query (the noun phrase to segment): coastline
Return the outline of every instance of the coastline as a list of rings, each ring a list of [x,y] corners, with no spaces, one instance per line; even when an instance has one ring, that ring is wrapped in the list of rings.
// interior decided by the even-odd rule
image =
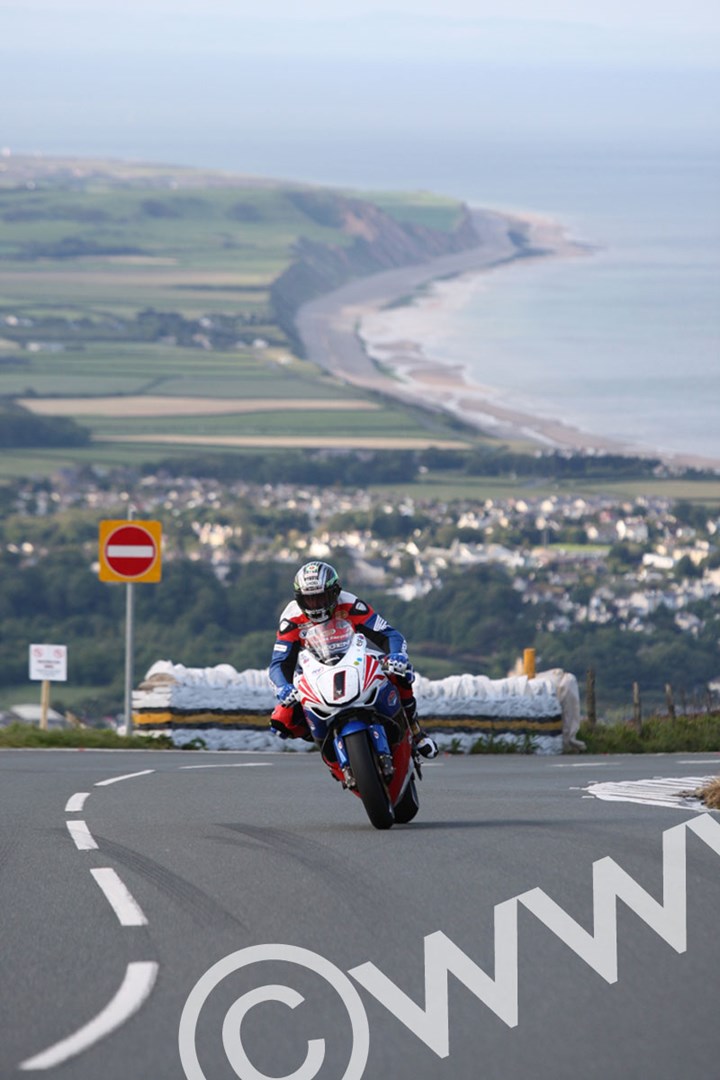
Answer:
[[[672,467],[720,467],[720,461],[695,455],[671,453],[581,430],[555,416],[533,415],[502,403],[502,387],[484,386],[472,380],[462,365],[449,363],[433,352],[432,338],[422,331],[423,315],[446,319],[465,302],[471,282],[499,267],[521,259],[590,257],[594,249],[569,237],[561,223],[532,213],[511,214],[476,209],[472,216],[481,244],[462,253],[358,279],[303,306],[297,314],[297,327],[309,358],[342,380],[411,403],[428,411],[450,413],[482,435],[531,444],[538,449],[621,454],[636,457],[657,457]]]

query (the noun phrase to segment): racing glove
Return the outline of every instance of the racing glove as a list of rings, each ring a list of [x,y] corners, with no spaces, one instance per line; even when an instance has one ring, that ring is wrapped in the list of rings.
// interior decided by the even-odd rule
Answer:
[[[289,683],[276,689],[276,696],[279,702],[285,706],[290,706],[294,704],[299,700],[297,694],[295,686]]]
[[[389,653],[384,659],[383,664],[384,671],[397,676],[405,677],[410,683],[414,677],[413,669],[407,654],[401,652]]]

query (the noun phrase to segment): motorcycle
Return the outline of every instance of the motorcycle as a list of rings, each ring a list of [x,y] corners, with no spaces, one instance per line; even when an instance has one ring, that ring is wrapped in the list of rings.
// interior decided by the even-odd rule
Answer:
[[[311,734],[334,778],[361,800],[371,823],[378,829],[389,829],[394,823],[406,824],[414,818],[419,808],[416,781],[421,779],[421,767],[411,728],[401,704],[397,689],[388,678],[383,666],[383,655],[345,619],[333,618],[326,622],[309,626],[304,634],[293,698],[301,703]]]

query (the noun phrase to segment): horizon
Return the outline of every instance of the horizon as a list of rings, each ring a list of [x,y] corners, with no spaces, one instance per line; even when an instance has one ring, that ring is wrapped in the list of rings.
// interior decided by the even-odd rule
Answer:
[[[441,152],[455,143],[554,142],[649,144],[664,137],[684,145],[717,140],[720,91],[720,8],[701,0],[654,10],[648,2],[595,4],[553,0],[539,8],[531,0],[487,1],[480,12],[469,1],[350,0],[340,12],[325,0],[307,0],[301,18],[289,0],[270,0],[259,17],[254,4],[228,0],[107,0],[100,8],[94,0],[0,0],[0,144],[18,153],[130,157],[212,167],[233,167],[231,144],[252,146],[252,171],[262,176],[277,172],[278,146],[288,145],[279,173],[291,177],[300,144],[312,145],[315,157],[331,162],[353,136],[353,147],[424,137]]]

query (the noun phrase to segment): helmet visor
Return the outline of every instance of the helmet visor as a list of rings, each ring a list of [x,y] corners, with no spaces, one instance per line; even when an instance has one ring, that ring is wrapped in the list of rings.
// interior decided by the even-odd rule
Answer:
[[[322,592],[311,594],[303,594],[302,599],[302,605],[306,611],[319,611],[327,609],[332,606],[332,598],[330,590],[323,590]]]

